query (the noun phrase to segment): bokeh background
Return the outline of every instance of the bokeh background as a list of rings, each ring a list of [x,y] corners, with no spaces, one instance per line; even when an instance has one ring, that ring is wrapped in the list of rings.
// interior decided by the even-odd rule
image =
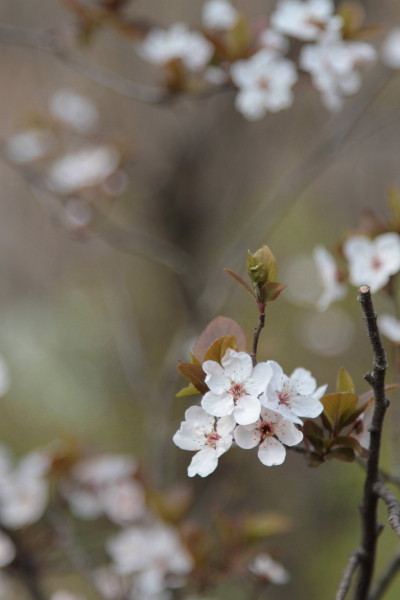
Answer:
[[[277,257],[282,281],[289,289],[270,307],[259,351],[260,358],[277,360],[288,374],[298,365],[308,369],[332,391],[339,366],[348,368],[362,393],[367,387],[362,374],[371,366],[371,357],[354,288],[345,300],[321,315],[311,305],[316,293],[310,254],[317,242],[333,250],[345,234],[358,226],[363,209],[386,215],[385,199],[389,185],[399,184],[399,77],[378,64],[366,74],[363,90],[334,117],[324,109],[316,91],[305,81],[297,86],[294,107],[254,123],[247,122],[233,107],[233,93],[228,92],[205,98],[183,98],[172,104],[154,106],[136,102],[94,83],[48,53],[11,43],[0,44],[0,90],[1,138],[6,139],[48,110],[48,98],[60,88],[69,87],[93,99],[101,113],[101,136],[118,141],[123,149],[129,182],[124,194],[112,203],[107,216],[125,229],[148,234],[151,259],[101,235],[75,236],[56,220],[17,168],[0,161],[0,350],[11,370],[12,387],[1,403],[0,438],[18,454],[70,436],[104,451],[131,451],[141,460],[151,479],[162,488],[185,480],[189,454],[176,449],[171,440],[191,399],[174,397],[183,382],[175,372],[176,360],[185,358],[195,338],[215,315],[222,314],[238,320],[250,339],[257,316],[250,298],[221,271],[225,266],[244,274],[245,253],[267,243]],[[221,459],[217,472],[204,480],[191,481],[198,504],[196,511],[206,527],[209,512],[221,506],[229,513],[268,510],[289,514],[292,526],[288,533],[268,539],[265,547],[274,550],[293,575],[288,586],[269,588],[265,596],[272,599],[319,600],[332,597],[348,555],[357,546],[362,473],[358,465],[332,462],[317,469],[308,468],[301,456],[291,452],[283,468],[264,468],[252,452],[232,450]],[[138,57],[133,42],[106,29],[79,51],[87,59],[133,80],[156,85],[160,74]],[[2,0],[0,7],[0,22],[31,29],[67,28],[74,17],[59,1]],[[178,20],[194,24],[199,21],[202,1],[137,1],[127,10],[165,26]],[[397,2],[364,2],[369,22],[400,23]],[[170,256],[166,240],[187,257],[185,280],[160,260]],[[268,14],[274,3],[248,0],[234,3],[248,15]],[[382,538],[381,565],[397,542],[386,526]],[[239,586],[218,591],[220,598],[244,598]],[[388,600],[397,599],[400,583],[387,594]],[[389,444],[384,453],[387,466],[391,461]],[[378,47],[384,31],[373,39]]]

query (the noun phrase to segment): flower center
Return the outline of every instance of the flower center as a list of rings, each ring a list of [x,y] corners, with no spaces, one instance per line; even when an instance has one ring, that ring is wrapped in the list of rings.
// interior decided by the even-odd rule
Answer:
[[[257,83],[258,87],[262,89],[266,89],[269,87],[269,83],[268,79],[264,76],[258,78]]]
[[[230,389],[229,387],[228,393],[229,393],[233,396],[234,400],[236,400],[245,395],[246,395],[246,392],[244,386],[240,383],[232,382]]]
[[[282,404],[286,406],[290,406],[291,398],[290,391],[286,389],[281,390],[283,391],[278,392],[278,396],[279,404]]]
[[[275,425],[272,423],[263,420],[262,419],[257,427],[257,430],[260,436],[260,443],[261,443],[268,437],[270,437],[274,435],[275,431]]]
[[[379,270],[383,265],[383,264],[379,259],[379,258],[375,256],[371,260],[371,268],[377,270]]]
[[[205,434],[206,441],[206,445],[210,447],[215,448],[216,446],[216,442],[222,437],[215,431],[212,432],[207,434]]]

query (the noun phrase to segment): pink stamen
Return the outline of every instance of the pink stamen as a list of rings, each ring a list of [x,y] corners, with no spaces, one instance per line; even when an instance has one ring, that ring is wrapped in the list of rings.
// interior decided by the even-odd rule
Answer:
[[[205,434],[206,441],[206,445],[211,447],[214,448],[216,447],[216,442],[222,437],[215,431],[212,432],[208,434]]]
[[[232,384],[228,391],[228,393],[229,393],[233,396],[234,400],[236,400],[245,395],[246,395],[246,392],[243,385],[239,383],[233,382],[232,383]]]

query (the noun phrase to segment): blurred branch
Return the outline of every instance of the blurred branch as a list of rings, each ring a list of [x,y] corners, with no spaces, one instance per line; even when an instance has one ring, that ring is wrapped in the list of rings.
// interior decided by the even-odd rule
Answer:
[[[387,565],[385,569],[381,575],[378,579],[371,593],[368,597],[368,600],[377,600],[383,597],[383,595],[394,578],[398,573],[400,569],[400,552],[398,552]]]
[[[400,503],[391,492],[389,489],[384,486],[381,482],[377,482],[374,486],[374,491],[385,503],[387,505],[389,522],[392,528],[396,535],[400,537]]]
[[[352,578],[354,573],[360,562],[361,557],[361,553],[360,549],[358,549],[352,553],[349,558],[345,569],[343,573],[341,582],[335,596],[335,600],[343,600],[345,597],[350,587]]]
[[[377,538],[380,532],[377,521],[377,510],[378,496],[374,487],[379,481],[379,461],[382,430],[385,413],[389,403],[385,395],[385,377],[387,364],[385,351],[379,333],[376,315],[368,286],[360,286],[358,299],[362,308],[373,353],[373,370],[366,374],[365,378],[373,389],[375,401],[375,405],[370,432],[370,439],[369,454],[366,465],[366,475],[362,503],[360,508],[361,518],[361,538],[358,577],[355,589],[354,600],[365,600],[369,592],[375,561]]]

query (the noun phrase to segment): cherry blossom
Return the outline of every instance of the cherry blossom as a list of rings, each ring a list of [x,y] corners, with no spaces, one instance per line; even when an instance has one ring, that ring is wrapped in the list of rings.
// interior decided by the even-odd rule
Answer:
[[[9,159],[14,162],[22,164],[36,161],[49,155],[53,148],[55,143],[54,137],[47,131],[40,129],[31,128],[16,134],[5,142],[5,151]]]
[[[203,409],[210,415],[218,417],[233,415],[236,422],[243,425],[251,423],[257,420],[260,414],[261,404],[258,398],[265,389],[272,375],[272,371],[268,363],[258,363],[254,368],[250,355],[244,352],[237,352],[228,348],[220,364],[214,361],[205,361],[202,366],[206,376],[205,381],[210,391],[203,396],[202,403]]]
[[[197,71],[204,69],[210,59],[213,52],[213,45],[203,36],[197,32],[191,32],[184,23],[175,23],[169,30],[165,30],[157,28],[151,30],[148,34],[138,50],[142,57],[154,64],[159,65],[164,65],[173,60],[180,59],[187,69]]]
[[[364,411],[348,429],[348,430],[343,432],[344,435],[354,437],[364,449],[368,450],[370,445],[370,428],[372,421],[374,411],[375,407],[375,402],[370,401]]]
[[[323,245],[319,245],[314,248],[313,256],[317,269],[319,278],[322,285],[322,292],[317,302],[317,306],[318,310],[323,311],[327,309],[333,301],[342,299],[346,294],[346,286],[338,281],[338,269],[333,257],[326,249]]]
[[[270,21],[273,28],[282,33],[301,40],[318,40],[325,30],[329,30],[338,31],[342,25],[342,21],[341,17],[333,16],[334,8],[334,3],[330,0],[280,0],[274,12],[272,13]]]
[[[224,31],[232,29],[236,23],[239,17],[239,13],[228,0],[209,0],[203,5],[202,18],[203,25],[207,28]]]
[[[398,69],[400,68],[400,27],[397,26],[389,31],[388,35],[385,39],[381,48],[381,58],[384,64],[391,68]]]
[[[289,47],[289,40],[279,32],[271,28],[266,28],[259,33],[258,39],[258,43],[263,47],[276,52],[280,54],[284,54],[288,51]]]
[[[292,420],[287,419],[283,415],[263,407],[261,412],[261,416],[259,420],[253,424],[244,426],[242,425],[237,426],[234,433],[235,440],[238,446],[244,449],[250,449],[258,446],[258,456],[261,462],[267,466],[279,465],[284,462],[286,455],[286,451],[284,444],[288,446],[293,446],[299,443],[303,438],[303,434],[295,425]]]
[[[400,320],[392,315],[388,314],[382,314],[378,316],[378,325],[381,333],[385,336],[391,341],[396,344],[400,344]]]
[[[233,82],[239,89],[235,102],[236,107],[248,120],[256,120],[264,116],[268,111],[275,112],[290,107],[293,101],[292,87],[297,80],[297,73],[294,64],[290,61],[277,55],[276,51],[262,48],[249,59],[234,62],[231,68],[231,74]]]
[[[354,286],[368,285],[372,294],[383,287],[389,282],[390,276],[396,274],[400,268],[400,238],[398,234],[393,232],[389,232],[380,235],[373,239],[363,235],[358,235],[350,237],[343,243],[343,252],[348,262],[349,274],[349,280]]]
[[[50,97],[49,102],[49,109],[52,116],[61,123],[69,127],[78,133],[87,134],[94,132],[97,126],[99,115],[96,107],[88,98],[68,88],[64,88],[59,90]]]
[[[290,578],[288,571],[278,562],[273,559],[268,553],[262,553],[255,556],[253,560],[249,565],[250,571],[257,576],[267,580],[272,583],[278,585],[286,584]]]
[[[273,375],[267,387],[266,392],[260,398],[262,405],[270,409],[278,412],[286,418],[295,423],[302,424],[300,417],[314,418],[320,415],[323,410],[323,406],[319,400],[323,395],[327,387],[326,385],[317,388],[316,380],[312,376],[310,372],[302,368],[298,368],[294,370],[290,377],[286,376],[279,364],[273,361],[267,361],[273,372]]]
[[[310,73],[313,83],[322,96],[322,100],[328,109],[334,111],[339,110],[342,106],[344,97],[356,93],[361,87],[362,79],[359,70],[375,61],[376,57],[376,50],[369,44],[364,42],[344,41],[335,33],[325,35],[318,44],[307,44],[302,49],[299,60],[300,67]]]
[[[229,449],[232,443],[233,437],[232,433],[235,426],[235,419],[230,415],[217,419],[206,412],[201,407],[193,406],[185,411],[185,421],[181,423],[180,429],[175,434],[173,438],[174,443],[180,448],[184,450],[197,451],[192,460],[188,468],[188,475],[192,477],[197,474],[203,477],[207,476],[215,470],[217,466],[219,457]]]

